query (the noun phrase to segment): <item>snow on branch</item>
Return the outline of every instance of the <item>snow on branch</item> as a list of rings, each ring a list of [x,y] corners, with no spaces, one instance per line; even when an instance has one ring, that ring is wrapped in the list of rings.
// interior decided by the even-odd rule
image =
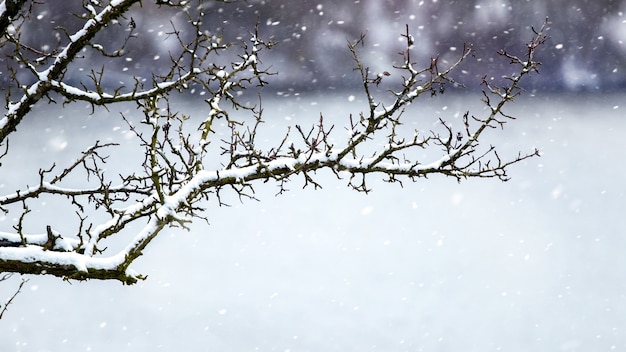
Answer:
[[[6,9],[0,16],[0,30],[5,39],[16,47],[16,60],[25,63],[35,77],[35,82],[26,87],[22,88],[21,97],[16,101],[7,101],[7,110],[0,120],[0,143],[4,142],[8,135],[14,131],[24,118],[31,110],[33,106],[53,88],[63,87],[62,80],[69,65],[74,61],[81,50],[91,45],[91,41],[98,33],[103,32],[110,23],[128,11],[131,6],[141,1],[137,0],[116,0],[105,6],[98,12],[89,4],[92,13],[81,28],[74,33],[68,36],[68,43],[53,55],[43,54],[34,61],[53,56],[54,60],[47,68],[41,71],[37,70],[35,62],[30,63],[24,51],[35,51],[22,43],[19,35],[15,35],[9,32],[8,28],[15,19],[9,16],[16,14],[25,3],[22,1],[5,1]],[[17,80],[14,74],[13,80]]]
[[[263,68],[259,56],[274,43],[263,41],[256,31],[238,46],[226,44],[200,30],[200,21],[188,21],[196,36],[190,43],[178,29],[173,30],[182,50],[171,58],[171,70],[165,74],[153,74],[152,87],[144,89],[138,81],[130,92],[105,92],[99,82],[106,71],[92,74],[95,91],[63,83],[63,70],[81,48],[114,17],[120,17],[134,1],[113,1],[100,11],[94,11],[81,30],[70,36],[70,43],[47,69],[38,73],[38,81],[25,89],[20,102],[11,103],[1,126],[0,143],[41,96],[56,92],[69,103],[78,100],[106,106],[123,101],[135,101],[138,110],[121,115],[144,157],[139,169],[113,177],[105,172],[106,150],[117,147],[115,143],[102,144],[97,141],[63,169],[53,165],[39,170],[39,183],[0,197],[0,211],[19,214],[11,231],[0,232],[0,271],[52,275],[68,279],[111,279],[130,284],[146,277],[129,268],[154,238],[166,227],[186,228],[193,219],[207,219],[201,204],[207,200],[223,205],[227,196],[255,199],[253,184],[272,182],[277,185],[279,194],[287,191],[287,182],[300,177],[305,187],[321,188],[316,171],[326,168],[355,191],[370,192],[367,180],[374,174],[382,175],[388,182],[410,182],[433,175],[443,175],[459,181],[474,177],[508,180],[508,166],[539,154],[536,150],[507,158],[501,157],[495,146],[482,144],[484,130],[501,127],[513,119],[503,108],[522,92],[520,84],[525,77],[538,70],[539,64],[534,58],[536,51],[546,40],[547,22],[535,32],[522,57],[502,51],[498,54],[513,64],[516,73],[508,77],[505,85],[497,87],[484,80],[483,102],[488,108],[485,115],[465,114],[458,128],[441,118],[437,128],[425,133],[405,127],[408,107],[424,95],[441,95],[449,85],[460,86],[451,76],[471,55],[473,48],[467,44],[455,62],[445,65],[435,56],[421,69],[412,60],[413,40],[408,27],[402,35],[406,40],[406,49],[401,53],[402,63],[382,73],[372,73],[359,56],[359,47],[366,46],[365,35],[348,45],[368,104],[366,111],[346,117],[344,125],[348,136],[342,134],[322,116],[313,127],[290,126],[282,138],[269,147],[262,147],[264,114],[260,106],[248,106],[239,100],[239,92],[252,87],[265,85],[271,72]],[[45,195],[74,209],[75,233],[64,233],[48,225],[38,233],[27,233],[31,210],[38,205],[33,200]],[[201,87],[206,94],[206,115],[198,120],[176,109],[168,93],[188,90],[191,83]],[[230,65],[218,64],[218,54],[228,50],[239,50],[238,57]],[[71,175],[86,174],[89,186],[73,187]],[[132,239],[110,250],[110,240]],[[337,124],[339,116],[330,120]]]

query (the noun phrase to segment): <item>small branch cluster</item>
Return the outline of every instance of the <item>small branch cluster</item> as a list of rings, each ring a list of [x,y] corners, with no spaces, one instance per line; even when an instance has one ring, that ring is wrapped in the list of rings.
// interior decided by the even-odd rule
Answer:
[[[305,186],[321,187],[314,171],[328,168],[340,179],[347,177],[349,186],[358,191],[369,192],[366,180],[370,174],[383,174],[389,182],[411,181],[434,174],[450,176],[458,180],[474,177],[506,179],[508,166],[535,155],[538,151],[503,160],[492,145],[483,149],[478,142],[486,128],[500,127],[513,118],[504,112],[503,107],[519,95],[521,78],[537,70],[539,63],[533,60],[536,50],[546,39],[546,24],[536,31],[523,58],[500,51],[517,69],[504,86],[495,87],[485,81],[484,103],[490,108],[487,116],[464,115],[462,129],[455,130],[442,118],[440,131],[407,133],[403,126],[408,106],[423,94],[433,95],[442,94],[448,85],[459,85],[450,76],[472,53],[472,46],[465,46],[457,61],[444,68],[436,56],[420,70],[411,59],[414,42],[408,27],[403,35],[406,41],[402,64],[376,75],[359,59],[358,48],[365,45],[365,36],[349,44],[368,104],[368,110],[346,120],[348,138],[338,138],[335,126],[327,124],[323,116],[312,127],[292,126],[271,148],[260,148],[257,142],[264,119],[261,105],[250,107],[240,102],[238,93],[253,86],[265,86],[271,73],[262,67],[259,55],[274,44],[263,40],[256,31],[238,46],[201,30],[201,13],[192,13],[188,5],[159,2],[163,6],[178,6],[189,18],[192,37],[172,24],[170,35],[177,39],[180,51],[171,54],[170,68],[166,73],[154,74],[149,84],[139,80],[129,89],[121,86],[111,90],[100,83],[106,74],[104,69],[92,71],[90,78],[93,89],[64,82],[64,74],[80,50],[93,47],[98,53],[116,58],[122,54],[137,25],[129,18],[130,33],[117,51],[106,51],[94,41],[95,34],[105,30],[113,19],[119,20],[136,1],[118,0],[105,6],[85,5],[88,11],[81,29],[67,36],[68,44],[54,55],[41,53],[40,62],[50,62],[43,71],[24,55],[19,58],[37,81],[23,88],[16,99],[8,95],[7,109],[0,123],[0,142],[8,154],[8,138],[41,98],[62,99],[65,104],[83,100],[94,107],[134,101],[136,112],[121,115],[143,151],[142,171],[112,177],[105,173],[104,164],[109,161],[103,150],[116,147],[115,143],[95,142],[67,167],[59,168],[55,165],[39,171],[39,184],[0,197],[0,209],[6,213],[20,208],[21,213],[10,232],[0,232],[0,271],[52,275],[70,279],[114,279],[129,284],[145,277],[132,271],[129,266],[164,228],[171,226],[185,228],[195,218],[206,219],[200,202],[214,199],[222,206],[224,192],[232,192],[240,198],[255,199],[254,181],[275,181],[281,194],[289,181],[301,175]],[[38,234],[25,233],[33,200],[44,195],[64,200],[74,209],[76,224],[74,234],[62,233],[48,225]],[[206,93],[207,114],[199,121],[176,109],[170,93],[187,91],[193,85]],[[132,232],[131,240],[117,252],[108,249],[107,241],[123,232]],[[379,98],[374,94],[380,83],[401,76],[399,85]],[[14,45],[17,51],[27,50],[17,36],[4,29],[5,41]],[[238,49],[238,57],[228,64],[220,64],[220,55]],[[71,178],[79,173],[86,175],[85,186],[75,187]],[[422,160],[417,151],[428,151],[433,160]],[[236,110],[247,112],[247,117],[242,117]]]

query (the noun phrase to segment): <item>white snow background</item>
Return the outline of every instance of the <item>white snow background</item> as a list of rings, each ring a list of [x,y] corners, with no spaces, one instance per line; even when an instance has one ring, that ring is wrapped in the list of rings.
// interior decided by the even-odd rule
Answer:
[[[509,183],[483,179],[461,182],[439,177],[404,183],[404,188],[371,179],[372,194],[358,194],[327,173],[319,174],[324,190],[301,189],[302,179],[294,179],[287,194],[275,197],[277,189],[272,183],[255,185],[260,202],[248,201],[221,208],[209,203],[206,211],[211,225],[197,221],[189,232],[174,229],[162,233],[133,267],[149,279],[130,287],[114,282],[64,282],[57,278],[32,277],[0,322],[0,351],[504,351],[625,351],[626,347],[626,221],[624,214],[626,183],[626,135],[624,95],[527,96],[512,104],[508,111],[519,118],[502,131],[489,132],[482,143],[498,145],[508,153],[539,148],[543,155],[511,167]],[[20,162],[35,158],[43,168],[58,157],[71,159],[88,146],[92,135],[113,139],[128,133],[115,112],[99,112],[88,119],[83,109],[65,110],[53,105],[40,107],[37,120],[23,123],[11,141],[12,172],[0,175],[1,193],[9,193],[11,185],[23,185]],[[360,107],[349,93],[337,92],[328,95],[266,99],[263,109],[273,138],[280,138],[285,123],[315,124],[320,111],[340,128]],[[424,103],[427,116],[455,116],[471,107],[480,109],[479,96],[446,96]],[[44,226],[47,220],[72,216],[54,204],[46,204],[32,216]],[[0,286],[0,298],[8,297],[20,282],[18,276]],[[408,128],[419,126],[419,116],[409,118]],[[118,150],[111,153],[115,159],[130,151]],[[0,216],[0,227],[9,222]]]

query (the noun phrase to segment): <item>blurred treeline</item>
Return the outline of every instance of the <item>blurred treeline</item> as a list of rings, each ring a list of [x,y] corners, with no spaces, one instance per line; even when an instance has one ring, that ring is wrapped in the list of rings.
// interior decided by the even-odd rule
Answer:
[[[273,39],[279,44],[272,50],[261,55],[262,62],[280,74],[271,78],[271,86],[277,89],[318,89],[351,87],[360,83],[346,44],[366,32],[366,44],[362,49],[362,60],[374,71],[391,71],[406,43],[401,37],[407,24],[416,41],[413,56],[418,64],[427,64],[431,57],[438,56],[442,63],[456,59],[465,43],[471,43],[477,52],[463,67],[464,80],[478,83],[484,74],[501,75],[508,73],[507,62],[498,58],[496,52],[501,48],[524,55],[524,42],[532,37],[531,27],[539,28],[548,17],[551,40],[541,51],[542,74],[533,81],[531,88],[560,91],[606,91],[626,88],[626,0],[348,0],[342,1],[320,0],[250,0],[231,3],[204,1],[196,11],[203,12],[202,28],[226,39],[248,38],[258,21],[260,37]],[[66,79],[83,83],[92,70],[104,69],[107,74],[104,81],[113,85],[132,76],[148,75],[156,67],[168,68],[171,50],[176,50],[176,41],[171,34],[173,25],[182,32],[190,29],[184,25],[188,19],[176,11],[144,0],[141,7],[135,6],[127,18],[105,35],[96,38],[106,47],[114,49],[128,33],[131,17],[136,26],[133,30],[135,36],[126,47],[124,60],[100,57],[96,52],[86,52],[67,73]],[[68,40],[63,28],[71,33],[83,23],[72,14],[86,13],[79,1],[43,1],[34,3],[31,21],[23,26],[21,40],[29,46],[46,52],[63,45]],[[2,61],[11,62],[11,48],[5,46]],[[26,84],[30,74],[26,72],[19,76]],[[3,80],[7,81],[7,73],[4,69]]]

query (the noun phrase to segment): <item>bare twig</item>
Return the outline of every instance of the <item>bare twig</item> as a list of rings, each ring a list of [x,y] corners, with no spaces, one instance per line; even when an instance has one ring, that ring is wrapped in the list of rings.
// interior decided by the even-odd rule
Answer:
[[[21,290],[26,282],[28,282],[28,279],[26,279],[22,278],[20,284],[19,284],[17,289],[10,298],[6,301],[4,305],[0,311],[0,318],[1,320],[4,315],[4,314],[7,310],[9,305],[12,303],[15,298],[21,291]],[[10,276],[10,274],[6,274],[0,278],[0,282],[1,281],[7,280]]]

